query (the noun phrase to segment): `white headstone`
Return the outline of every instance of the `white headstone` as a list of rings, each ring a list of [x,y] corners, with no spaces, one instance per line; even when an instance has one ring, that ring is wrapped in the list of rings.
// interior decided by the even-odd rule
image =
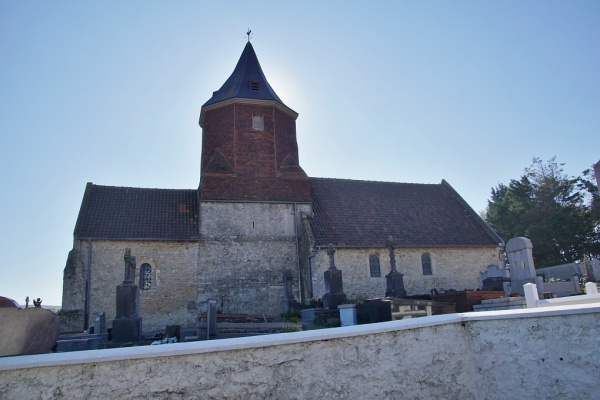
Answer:
[[[511,281],[511,290],[524,296],[523,285],[527,283],[536,283],[536,274],[532,254],[532,243],[528,238],[522,237],[518,237],[509,240],[506,246],[506,252],[509,260]]]

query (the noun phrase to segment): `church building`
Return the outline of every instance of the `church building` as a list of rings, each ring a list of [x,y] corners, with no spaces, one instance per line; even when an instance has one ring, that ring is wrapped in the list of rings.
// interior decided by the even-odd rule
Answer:
[[[94,317],[104,311],[109,322],[115,317],[116,286],[123,281],[123,255],[127,248],[136,259],[136,283],[140,290],[140,310],[144,331],[163,329],[168,324],[195,325],[200,311],[204,310],[207,299],[216,299],[220,310],[226,313],[280,314],[289,300],[305,303],[324,294],[323,273],[330,266],[326,248],[332,243],[336,250],[335,265],[342,271],[344,290],[348,297],[382,297],[386,289],[385,276],[391,269],[386,242],[391,235],[395,244],[397,270],[403,274],[407,295],[430,293],[433,288],[474,289],[479,288],[479,273],[491,264],[498,264],[498,254],[503,242],[446,181],[436,184],[399,183],[308,177],[300,165],[296,126],[297,113],[284,104],[269,84],[260,66],[252,44],[248,41],[232,74],[201,108],[199,122],[202,129],[201,174],[198,189],[155,189],[87,184],[74,232],[74,244],[66,263],[63,288],[63,330],[81,330],[93,324]]]

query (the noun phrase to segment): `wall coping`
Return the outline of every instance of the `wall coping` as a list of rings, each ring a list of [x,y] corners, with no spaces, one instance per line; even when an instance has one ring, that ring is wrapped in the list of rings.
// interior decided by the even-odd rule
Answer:
[[[0,371],[92,363],[111,362],[115,361],[177,356],[267,347],[322,340],[327,340],[436,326],[469,322],[522,318],[548,317],[562,315],[600,313],[600,305],[596,304],[546,307],[542,308],[472,312],[431,316],[412,319],[353,326],[277,334],[205,341],[109,349],[17,356],[0,358]]]

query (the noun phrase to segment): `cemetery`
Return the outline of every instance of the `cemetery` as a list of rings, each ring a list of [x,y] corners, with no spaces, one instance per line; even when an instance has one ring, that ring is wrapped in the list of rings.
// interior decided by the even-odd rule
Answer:
[[[284,297],[289,315],[302,315],[293,323],[285,322],[277,315],[219,314],[217,300],[208,300],[194,327],[166,326],[164,331],[145,336],[139,308],[139,289],[135,283],[135,257],[128,248],[124,253],[124,280],[116,289],[116,319],[108,322],[104,313],[98,314],[90,331],[59,334],[57,316],[41,307],[41,300],[37,298],[34,308],[22,308],[13,300],[0,298],[0,312],[3,323],[0,334],[0,398],[39,397],[42,392],[53,396],[150,397],[175,398],[177,393],[186,396],[201,392],[204,398],[240,397],[259,398],[270,395],[281,399],[323,395],[348,398],[396,397],[410,393],[410,399],[434,396],[445,398],[501,399],[510,394],[529,397],[572,398],[575,393],[594,399],[593,387],[600,365],[595,354],[600,323],[600,295],[595,282],[587,282],[582,289],[578,275],[570,282],[546,282],[536,274],[531,255],[532,243],[526,238],[513,238],[506,245],[509,268],[491,266],[480,274],[483,290],[438,292],[427,296],[407,296],[403,286],[403,275],[396,269],[394,245],[390,237],[388,244],[391,268],[381,298],[353,300],[346,297],[343,286],[343,271],[335,266],[335,248],[330,244],[328,251],[330,268],[324,272],[325,294],[319,307],[300,306],[292,297]],[[133,386],[129,383],[141,371],[155,374],[151,384]],[[527,376],[505,373],[516,368],[528,371]],[[93,381],[81,380],[81,372],[95,377]],[[536,379],[536,385],[525,384],[531,379]],[[48,376],[61,376],[57,381]]]
[[[597,398],[597,378],[600,365],[597,355],[597,334],[600,328],[600,307],[594,303],[575,306],[555,306],[504,311],[460,313],[344,327],[219,340],[23,356],[0,358],[0,397],[4,399],[39,398],[262,398],[269,397],[281,399],[325,397],[333,398],[429,398],[502,399],[515,397],[530,398]]]

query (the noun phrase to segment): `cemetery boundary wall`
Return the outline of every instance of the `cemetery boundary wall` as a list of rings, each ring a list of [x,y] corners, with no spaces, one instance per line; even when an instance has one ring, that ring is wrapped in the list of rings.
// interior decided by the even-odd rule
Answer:
[[[325,397],[334,399],[391,398],[415,399],[422,398],[473,399],[540,398],[551,399],[598,398],[597,378],[600,374],[600,358],[596,356],[600,343],[600,305],[580,305],[517,310],[454,314],[366,325],[233,339],[114,349],[0,358],[0,399],[42,398],[213,399],[260,399],[264,398],[293,399]]]

